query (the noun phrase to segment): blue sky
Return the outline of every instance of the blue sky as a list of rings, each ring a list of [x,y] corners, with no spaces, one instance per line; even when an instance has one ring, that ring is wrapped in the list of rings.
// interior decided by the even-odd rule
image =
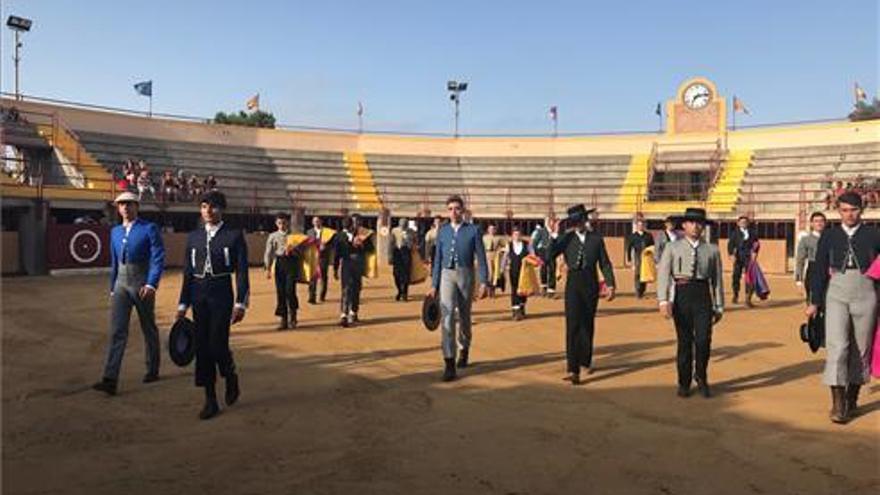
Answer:
[[[207,117],[219,110],[238,110],[253,93],[260,92],[264,109],[272,111],[281,123],[356,128],[357,100],[365,102],[365,128],[425,132],[450,132],[453,108],[445,90],[446,79],[466,80],[471,84],[462,101],[461,133],[543,133],[549,131],[548,106],[558,104],[560,133],[657,129],[656,103],[672,96],[680,82],[697,74],[714,80],[724,96],[739,95],[753,114],[737,118],[742,125],[846,116],[852,105],[853,81],[857,81],[873,96],[878,88],[878,0],[690,2],[488,1],[208,1],[2,0],[3,18],[12,13],[35,19],[34,29],[25,36],[21,88],[26,94],[146,110],[147,100],[136,95],[131,86],[139,80],[154,79],[154,111]],[[5,28],[2,37],[2,89],[13,91],[12,36]]]

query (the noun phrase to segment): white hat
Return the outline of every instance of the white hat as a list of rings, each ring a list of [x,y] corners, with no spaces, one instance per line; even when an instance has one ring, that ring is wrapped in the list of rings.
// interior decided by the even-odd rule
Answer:
[[[137,195],[131,192],[123,192],[115,199],[114,203],[117,204],[124,202],[130,202],[139,203],[139,199]]]

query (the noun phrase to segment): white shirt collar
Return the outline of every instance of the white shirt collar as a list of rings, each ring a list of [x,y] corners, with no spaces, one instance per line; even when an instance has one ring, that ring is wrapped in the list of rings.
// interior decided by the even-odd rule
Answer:
[[[587,231],[584,231],[583,233],[576,231],[575,232],[575,233],[578,237],[581,243],[585,243],[585,242]]]
[[[523,242],[521,241],[514,241],[512,240],[511,242],[513,250],[516,254],[518,254],[523,251],[522,250],[523,246]]]
[[[457,224],[452,222],[449,222],[450,225],[454,231],[455,232],[457,232],[462,225],[464,225],[464,222],[461,222]]]
[[[852,227],[849,227],[843,224],[841,224],[841,226],[845,233],[850,237],[851,237],[857,232],[861,225],[861,223],[859,223]]]
[[[698,247],[700,243],[700,239],[698,239],[695,241],[687,237],[684,237],[685,240],[689,243],[692,248],[696,248]]]
[[[811,235],[818,238],[819,237],[821,236],[821,232],[818,232],[814,230],[811,230],[810,232],[810,236]]]
[[[215,224],[211,224],[205,223],[205,229],[209,236],[213,237],[219,230],[223,225],[223,221],[218,222],[220,223]]]

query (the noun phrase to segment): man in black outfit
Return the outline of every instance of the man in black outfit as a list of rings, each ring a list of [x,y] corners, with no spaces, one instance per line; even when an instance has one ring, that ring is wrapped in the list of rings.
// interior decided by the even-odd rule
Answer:
[[[603,237],[597,231],[589,231],[586,224],[590,211],[581,204],[568,209],[568,222],[574,228],[560,235],[558,222],[554,227],[551,235],[550,256],[554,257],[563,254],[568,271],[565,293],[566,335],[566,348],[568,375],[565,379],[571,381],[574,386],[580,384],[580,368],[585,367],[592,370],[592,362],[594,322],[600,291],[597,267],[602,271],[607,289],[607,301],[613,300],[615,293],[615,280],[612,266],[606,250]]]
[[[728,241],[727,250],[733,265],[732,283],[733,295],[732,303],[737,304],[739,301],[739,295],[741,280],[743,275],[754,255],[753,250],[753,246],[758,240],[757,234],[751,227],[749,218],[746,216],[740,216],[737,220],[737,228],[731,231]],[[753,306],[751,300],[754,289],[748,286],[746,288],[746,305],[749,307]]]
[[[225,400],[228,407],[238,400],[240,393],[238,377],[229,344],[230,325],[242,321],[249,301],[249,289],[247,245],[242,231],[225,225],[222,219],[222,211],[226,206],[225,195],[216,191],[210,191],[201,198],[201,215],[204,225],[189,234],[185,252],[183,276],[177,318],[184,318],[188,308],[192,307],[195,326],[196,354],[196,386],[205,388],[205,404],[198,417],[205,420],[216,416],[220,411],[215,392],[217,370],[226,380]],[[236,291],[233,295],[233,275],[236,283]]]
[[[628,264],[631,263],[634,271],[634,286],[635,294],[638,299],[643,299],[647,284],[641,281],[641,262],[642,252],[648,247],[654,245],[653,235],[645,231],[645,221],[640,218],[636,220],[635,231],[629,234],[625,239],[625,260]]]
[[[334,278],[339,280],[341,267],[341,305],[340,326],[348,327],[357,323],[361,289],[362,285],[362,279],[366,272],[367,254],[374,250],[373,240],[370,231],[361,227],[361,219],[360,215],[355,214],[343,219],[343,229],[338,232],[335,241],[335,254],[333,268]]]

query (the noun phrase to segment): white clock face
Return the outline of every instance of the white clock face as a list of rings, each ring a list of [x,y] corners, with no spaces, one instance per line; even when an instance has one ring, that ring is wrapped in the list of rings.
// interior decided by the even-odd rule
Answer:
[[[695,109],[701,109],[707,106],[712,101],[712,92],[707,86],[701,83],[694,83],[686,88],[683,94],[683,102],[688,108]]]

